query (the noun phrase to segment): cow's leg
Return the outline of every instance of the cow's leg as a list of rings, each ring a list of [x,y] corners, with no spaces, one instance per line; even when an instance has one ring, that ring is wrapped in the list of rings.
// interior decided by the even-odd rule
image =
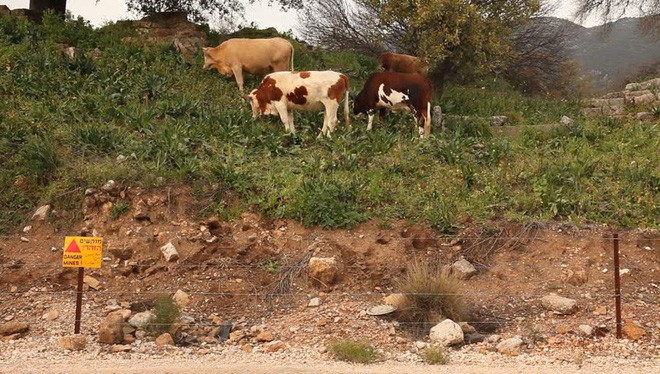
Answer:
[[[236,82],[239,88],[239,92],[243,92],[244,86],[244,81],[242,71],[242,67],[238,66],[240,67],[232,67],[232,71],[235,77]]]
[[[330,135],[335,129],[338,121],[337,116],[337,111],[339,107],[339,103],[333,100],[329,102],[324,104],[325,108],[324,121],[324,127],[326,130],[326,134],[329,138]]]
[[[294,133],[296,131],[289,127],[292,122],[291,122],[289,114],[291,113],[286,106],[280,103],[276,103],[278,104],[273,104],[273,107],[278,113],[282,122],[283,122],[285,129],[285,131]]]
[[[287,114],[289,119],[289,131],[293,134],[295,134],[294,119],[293,112],[292,110],[288,110]]]
[[[367,131],[369,131],[373,128],[372,127],[374,116],[374,114],[371,110],[369,113],[368,111],[368,122]]]

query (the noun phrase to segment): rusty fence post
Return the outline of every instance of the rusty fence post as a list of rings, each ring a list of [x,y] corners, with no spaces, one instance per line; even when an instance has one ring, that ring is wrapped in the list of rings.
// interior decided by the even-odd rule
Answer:
[[[619,238],[618,233],[613,233],[613,247],[614,271],[615,301],[616,325],[616,335],[618,339],[622,338],[621,306],[621,294],[620,273],[619,250]]]

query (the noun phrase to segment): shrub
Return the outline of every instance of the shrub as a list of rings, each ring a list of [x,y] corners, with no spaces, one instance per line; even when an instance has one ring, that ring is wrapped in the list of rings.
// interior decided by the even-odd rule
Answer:
[[[155,300],[154,307],[154,311],[155,317],[149,327],[149,331],[156,336],[166,332],[169,332],[180,316],[180,311],[178,305],[174,302],[173,298],[168,295],[161,295]]]
[[[111,208],[109,213],[110,217],[111,220],[115,220],[123,215],[128,212],[128,210],[130,206],[130,204],[126,202],[116,202]]]
[[[422,358],[427,364],[434,365],[445,365],[449,363],[450,359],[449,354],[445,348],[438,346],[430,346],[421,353]]]
[[[351,339],[346,339],[331,343],[329,346],[329,353],[338,360],[355,363],[371,363],[379,359],[381,355],[368,343],[356,341]]]
[[[405,295],[405,299],[397,311],[397,318],[405,324],[407,324],[418,333],[425,332],[443,318],[447,318],[457,321],[464,320],[468,313],[465,299],[457,279],[438,268],[418,261],[416,261],[408,266],[406,274],[398,283],[398,292]]]

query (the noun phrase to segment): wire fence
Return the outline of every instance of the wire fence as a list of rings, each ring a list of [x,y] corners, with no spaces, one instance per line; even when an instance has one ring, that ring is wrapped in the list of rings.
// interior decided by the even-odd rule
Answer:
[[[319,293],[319,289],[305,283],[298,291],[277,289],[277,282],[288,276],[287,283],[306,277],[315,282],[305,271],[306,263],[314,252],[313,244],[332,239],[322,234],[299,238],[302,249],[293,255],[290,250],[277,253],[282,263],[269,275],[277,280],[267,284],[256,284],[248,279],[237,286],[238,290],[222,289],[233,281],[237,271],[245,278],[267,270],[267,262],[241,263],[238,258],[223,257],[222,250],[235,250],[238,244],[203,243],[216,249],[205,258],[182,257],[178,262],[165,263],[162,259],[145,263],[140,260],[120,260],[111,253],[112,243],[106,241],[104,267],[129,267],[135,270],[125,277],[136,276],[131,286],[139,289],[118,289],[103,282],[111,282],[110,278],[118,275],[111,272],[105,273],[98,269],[91,270],[94,276],[101,279],[102,285],[99,289],[90,289],[84,292],[84,300],[120,299],[129,300],[154,299],[161,295],[173,295],[181,288],[190,297],[212,302],[222,300],[229,307],[234,299],[251,298],[255,309],[264,313],[276,313],[283,310],[281,299],[296,300],[288,304],[289,308],[305,309],[309,300]],[[403,292],[403,296],[408,298],[463,297],[473,301],[479,298],[497,300],[495,308],[505,309],[496,316],[482,310],[479,318],[466,321],[471,324],[495,326],[517,324],[529,317],[530,310],[540,313],[543,309],[537,301],[552,292],[557,292],[564,297],[590,299],[600,305],[604,303],[611,308],[612,299],[629,295],[614,288],[614,282],[608,281],[597,286],[583,288],[563,283],[552,288],[530,283],[528,289],[519,287],[515,292],[505,286],[501,291],[494,291],[492,286],[482,291],[465,279],[462,290],[455,292]],[[340,245],[344,246],[359,242],[376,250],[383,245],[403,245],[419,253],[412,253],[407,257],[412,261],[416,256],[433,262],[448,258],[474,257],[477,249],[488,252],[482,261],[470,260],[477,265],[477,277],[492,267],[489,256],[502,251],[523,249],[535,242],[545,242],[550,239],[547,233],[540,237],[529,231],[521,235],[504,235],[489,237],[482,235],[387,237],[364,235],[357,231],[349,232]],[[3,278],[11,273],[14,279],[23,272],[52,272],[62,267],[61,257],[51,262],[41,259],[48,256],[33,256],[31,261],[26,258],[16,261],[5,258],[0,265],[0,312],[5,312],[32,297],[52,296],[73,301],[78,294],[75,288],[75,278],[56,283],[49,277],[34,281],[42,286],[20,283],[12,290]],[[396,292],[396,280],[403,275],[408,264],[399,258],[394,262],[365,263],[355,259],[341,265],[350,272],[357,271],[367,276],[375,271],[392,273],[388,286],[367,291],[326,290],[322,295],[323,305],[338,305],[347,300],[357,301],[355,313],[367,311],[368,307],[383,303],[383,297]],[[589,271],[601,273],[598,277],[610,277],[613,272],[611,248],[617,240],[627,252],[632,248],[643,251],[651,251],[660,238],[644,237],[642,244],[632,235],[625,235],[622,239],[611,233],[584,235],[580,233],[575,237],[582,241],[598,241],[604,250],[597,262],[604,267]],[[165,273],[176,271],[223,271],[211,280],[208,286],[203,286],[204,281],[185,284],[186,275],[177,274],[178,280],[171,279],[177,287],[167,287],[157,284],[141,287],[144,271],[155,266],[162,266]],[[185,323],[198,327],[218,327],[218,323],[205,321],[202,317]],[[553,260],[561,264],[554,267],[562,275],[555,277],[563,281],[569,266],[561,267],[562,256]],[[395,321],[398,326],[429,325],[424,321]],[[32,323],[44,323],[44,319],[25,314],[20,320]],[[50,236],[49,242],[63,242],[63,236]],[[660,287],[651,283],[651,295],[660,293]],[[623,281],[623,289],[634,281],[627,279]],[[578,249],[573,255],[579,256],[580,243],[571,249]],[[625,269],[627,261],[624,256],[621,267]],[[53,252],[62,252],[63,248],[57,246]],[[518,257],[526,262],[535,258]],[[374,323],[359,319],[355,323]],[[507,274],[512,283],[516,276]],[[615,325],[621,326],[620,315]],[[445,264],[452,270],[452,261]],[[525,280],[514,280],[524,285]]]

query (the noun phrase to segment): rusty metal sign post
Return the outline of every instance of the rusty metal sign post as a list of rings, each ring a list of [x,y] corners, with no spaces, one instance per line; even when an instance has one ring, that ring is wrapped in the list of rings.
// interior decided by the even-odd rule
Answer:
[[[613,233],[613,246],[614,254],[613,252],[614,266],[615,304],[616,322],[616,337],[621,340],[622,337],[622,332],[621,309],[621,294],[620,273],[619,250],[619,238],[618,233]]]
[[[99,237],[65,237],[62,265],[64,267],[77,267],[78,271],[76,303],[74,334],[80,334],[84,277],[84,267],[96,268],[100,268],[102,261],[102,254],[103,238]]]

